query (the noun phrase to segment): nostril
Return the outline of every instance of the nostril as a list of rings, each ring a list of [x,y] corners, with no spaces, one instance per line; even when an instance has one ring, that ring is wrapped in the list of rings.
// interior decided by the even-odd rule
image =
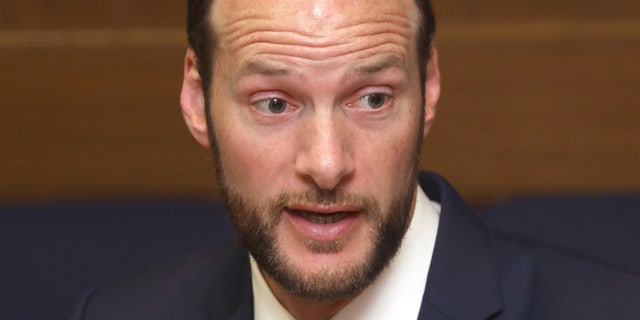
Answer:
[[[332,157],[326,155],[315,159],[308,158],[299,162],[297,165],[297,173],[313,183],[317,187],[324,190],[333,190],[350,178],[355,170],[351,160],[347,157],[341,156],[340,158]]]

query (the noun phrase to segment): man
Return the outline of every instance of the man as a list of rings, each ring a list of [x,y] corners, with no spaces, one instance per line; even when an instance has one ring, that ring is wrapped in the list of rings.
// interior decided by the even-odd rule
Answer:
[[[78,309],[77,319],[530,319],[640,319],[640,280],[635,276],[563,251],[494,233],[476,220],[471,211],[441,177],[423,173],[418,187],[418,158],[421,141],[429,134],[440,90],[437,50],[430,45],[435,24],[429,1],[397,0],[278,0],[268,1],[244,0],[189,1],[189,48],[185,60],[181,104],[187,126],[197,141],[212,150],[223,198],[245,248],[209,251],[154,269],[148,273],[89,293]]]

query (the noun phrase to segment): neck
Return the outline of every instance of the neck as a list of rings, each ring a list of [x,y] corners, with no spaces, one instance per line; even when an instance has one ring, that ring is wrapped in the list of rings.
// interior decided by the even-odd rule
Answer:
[[[352,301],[357,297],[357,293],[350,296],[338,299],[326,300],[321,300],[310,298],[299,297],[283,287],[268,275],[264,273],[262,273],[266,281],[276,298],[295,319],[324,320],[329,320]]]

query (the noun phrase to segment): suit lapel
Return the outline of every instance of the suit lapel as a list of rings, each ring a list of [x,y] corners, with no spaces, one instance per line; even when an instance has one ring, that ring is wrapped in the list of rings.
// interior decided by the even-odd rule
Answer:
[[[439,176],[432,174],[421,174],[420,179],[421,186],[431,200],[439,202],[442,206],[438,233],[419,319],[487,319],[502,308],[502,301],[497,262],[497,258],[494,235],[479,220],[471,208],[467,206],[457,193]]]
[[[434,306],[432,305],[427,301],[423,301],[422,306],[421,304],[420,312],[418,316],[418,320],[450,320],[453,318],[451,318],[445,314],[444,314]]]
[[[248,254],[244,248],[237,248],[234,253],[230,256],[225,266],[214,280],[207,291],[202,298],[199,304],[201,312],[202,318],[208,320],[253,320],[253,295],[251,281],[251,275]]]

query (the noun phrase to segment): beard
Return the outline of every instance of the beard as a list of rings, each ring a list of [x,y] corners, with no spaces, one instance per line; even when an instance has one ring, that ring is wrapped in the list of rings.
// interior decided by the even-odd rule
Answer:
[[[383,209],[375,199],[368,195],[321,190],[313,190],[297,192],[283,192],[271,199],[259,203],[248,200],[225,183],[223,172],[218,172],[222,196],[236,231],[262,271],[269,275],[284,288],[300,297],[321,300],[329,300],[347,297],[363,290],[372,283],[397,253],[408,226],[417,182],[415,170],[406,184],[406,188],[397,193],[389,207]],[[276,237],[278,226],[285,208],[294,204],[355,205],[363,208],[363,214],[368,226],[368,246],[363,258],[314,271],[305,270],[293,264],[282,249],[283,245]],[[316,241],[308,238],[304,244],[311,253],[336,253],[342,250],[348,240],[348,236],[334,241]]]

